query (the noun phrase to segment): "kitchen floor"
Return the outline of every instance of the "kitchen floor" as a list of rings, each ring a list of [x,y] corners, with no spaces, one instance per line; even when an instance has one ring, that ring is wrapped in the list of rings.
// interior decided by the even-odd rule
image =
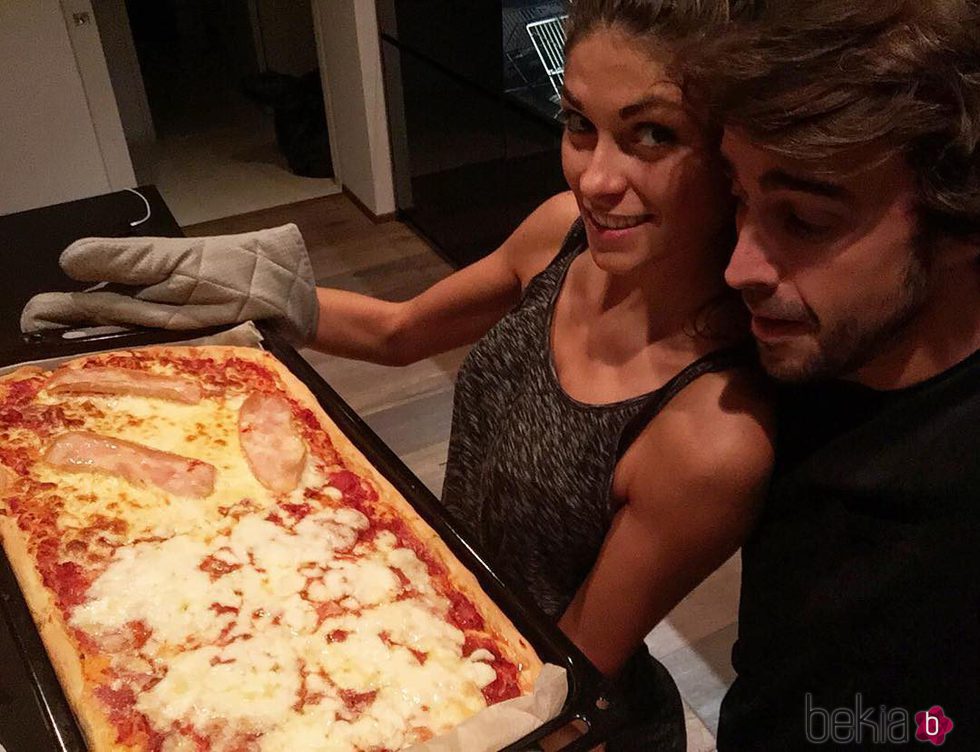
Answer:
[[[407,227],[400,222],[372,223],[342,194],[183,228],[190,235],[224,234],[295,222],[304,235],[318,284],[345,289],[394,300],[410,298],[450,273],[453,269]],[[305,349],[303,355],[437,496],[441,492],[452,411],[452,390],[457,369],[468,348],[461,348],[398,370],[329,356]],[[736,630],[740,564],[737,554],[696,589],[646,638],[651,652],[666,665],[677,682],[687,710],[688,752],[709,752],[715,749],[714,737],[721,698],[734,677],[729,658]]]
[[[202,18],[210,15],[212,23],[223,14],[218,4],[205,8],[189,4],[179,12],[190,24],[174,36],[147,40],[141,48],[142,68],[157,137],[154,142],[131,145],[130,151],[138,183],[156,185],[180,225],[189,225],[339,193],[341,189],[332,178],[310,178],[293,174],[277,145],[273,112],[249,100],[245,92],[248,66],[238,59],[247,53],[236,41],[236,30],[229,29],[226,37],[214,29],[208,32]]]
[[[312,178],[295,175],[289,171],[285,159],[276,146],[272,116],[247,103],[236,109],[235,118],[190,132],[161,135],[157,142],[133,148],[132,155],[139,183],[156,185],[180,225],[189,225],[338,193],[342,190],[332,178]]]

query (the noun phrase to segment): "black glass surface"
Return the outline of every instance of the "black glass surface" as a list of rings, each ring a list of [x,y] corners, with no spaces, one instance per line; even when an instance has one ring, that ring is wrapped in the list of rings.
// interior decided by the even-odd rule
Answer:
[[[500,24],[501,8],[500,3],[483,0],[464,2],[457,0],[380,0],[378,4],[379,27],[382,37],[449,70],[471,84],[493,92],[500,91],[502,81]]]
[[[132,228],[129,223],[142,219],[147,212],[141,197],[127,191],[123,191],[18,213],[0,216],[0,351],[19,347],[24,341],[19,328],[20,312],[29,298],[38,293],[48,291],[78,291],[91,286],[91,282],[77,282],[67,277],[58,266],[59,253],[76,239],[89,236],[123,237],[138,235],[178,236],[182,234],[176,221],[155,187],[143,186],[137,189],[150,203],[150,219]]]
[[[503,63],[503,90],[506,96],[547,120],[554,121],[559,111],[558,101],[563,77],[557,72],[564,59],[558,27],[563,27],[562,17],[567,14],[567,3],[562,0],[503,0],[501,20]],[[535,34],[535,28],[543,30]]]
[[[494,251],[542,201],[566,188],[560,169],[560,126],[554,117],[557,107],[554,85],[535,54],[525,23],[563,10],[562,1],[532,4],[519,1],[462,4],[429,0],[386,0],[378,6],[397,208],[401,217],[410,223],[456,266],[466,265]]]

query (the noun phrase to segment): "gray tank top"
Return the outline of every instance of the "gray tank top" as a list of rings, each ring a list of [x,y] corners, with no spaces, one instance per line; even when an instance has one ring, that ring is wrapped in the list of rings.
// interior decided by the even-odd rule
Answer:
[[[571,398],[560,386],[552,359],[550,332],[555,303],[572,260],[586,249],[585,231],[580,219],[572,227],[555,259],[527,285],[523,299],[472,348],[460,369],[455,390],[453,419],[443,496],[448,511],[511,587],[527,590],[541,608],[553,618],[561,616],[594,564],[613,517],[610,494],[615,465],[646,425],[673,396],[701,374],[723,370],[748,362],[748,351],[743,348],[720,349],[692,363],[657,390],[615,403],[591,406]]]

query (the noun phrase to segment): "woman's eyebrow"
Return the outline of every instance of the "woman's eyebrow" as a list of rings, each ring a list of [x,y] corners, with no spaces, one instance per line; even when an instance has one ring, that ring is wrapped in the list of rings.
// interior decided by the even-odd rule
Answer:
[[[633,103],[622,107],[619,111],[620,118],[625,120],[633,117],[649,108],[657,107],[678,110],[683,109],[679,103],[661,95],[653,94]],[[580,111],[584,109],[583,105],[565,86],[562,90],[562,98],[568,102],[573,108]]]
[[[622,119],[628,119],[648,109],[656,107],[661,108],[667,108],[677,110],[683,109],[681,105],[677,102],[659,95],[651,95],[635,103],[626,106],[620,109],[619,114]]]

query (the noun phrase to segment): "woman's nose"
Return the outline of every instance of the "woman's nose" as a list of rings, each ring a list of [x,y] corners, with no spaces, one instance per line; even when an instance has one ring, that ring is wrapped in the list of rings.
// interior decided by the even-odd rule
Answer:
[[[626,190],[627,184],[625,173],[625,156],[613,138],[600,135],[584,169],[580,179],[580,190],[584,196],[591,198],[621,194]]]

